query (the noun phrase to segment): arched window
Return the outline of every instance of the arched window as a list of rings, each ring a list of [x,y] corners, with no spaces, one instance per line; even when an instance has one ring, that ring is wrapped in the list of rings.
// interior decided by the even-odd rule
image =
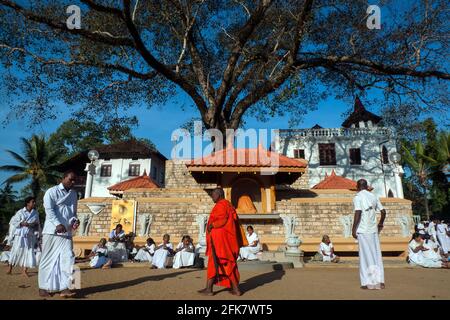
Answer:
[[[387,148],[383,145],[382,150],[382,160],[383,164],[389,164],[389,161],[388,152]]]

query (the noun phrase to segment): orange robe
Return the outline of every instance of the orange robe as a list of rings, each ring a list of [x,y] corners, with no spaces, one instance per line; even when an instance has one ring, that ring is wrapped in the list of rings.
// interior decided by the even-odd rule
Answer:
[[[239,250],[243,240],[241,235],[238,217],[235,210],[228,200],[222,199],[217,202],[211,212],[207,225],[213,224],[212,232],[208,232],[206,237],[207,243],[206,256],[208,256],[207,279],[215,278],[214,284],[221,286],[231,288],[231,282],[238,284],[240,277],[238,270],[236,261],[239,254]],[[214,246],[216,259],[218,264],[217,269],[214,260],[212,244]]]

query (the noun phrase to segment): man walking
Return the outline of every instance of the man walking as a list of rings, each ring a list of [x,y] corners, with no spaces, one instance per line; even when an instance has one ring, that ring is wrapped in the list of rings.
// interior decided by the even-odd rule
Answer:
[[[73,269],[75,258],[73,252],[72,232],[80,225],[76,215],[77,207],[77,193],[72,189],[76,180],[76,174],[72,171],[65,172],[61,183],[47,190],[44,196],[44,206],[46,217],[42,234],[43,234],[42,254],[40,259],[38,279],[39,285],[39,295],[43,297],[50,296],[49,292],[60,292],[61,297],[71,297],[76,294],[69,290],[71,284]]]
[[[358,240],[359,246],[360,273],[361,285],[361,289],[384,289],[384,270],[380,245],[379,234],[383,228],[386,213],[380,202],[379,198],[368,191],[368,185],[366,180],[361,179],[357,181],[357,188],[358,192],[353,200],[355,214],[352,232],[353,237]],[[381,219],[377,225],[376,212],[381,211]]]

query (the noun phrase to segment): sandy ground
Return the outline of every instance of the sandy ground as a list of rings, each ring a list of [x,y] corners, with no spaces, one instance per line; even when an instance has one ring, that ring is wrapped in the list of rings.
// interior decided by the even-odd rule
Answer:
[[[333,299],[399,299],[403,300],[414,299],[450,299],[450,270],[437,269],[385,268],[386,290],[360,290],[359,285],[359,274],[357,268],[340,268],[334,267],[293,269],[260,273],[241,271],[241,288],[246,293],[241,297],[236,297],[219,287],[215,287],[216,295],[212,297],[199,296],[195,291],[203,287],[205,280],[205,270],[175,270],[171,269],[163,270],[152,270],[146,267],[132,268],[115,268],[108,270],[86,270],[82,271],[81,289],[76,299],[220,299],[283,299]],[[6,267],[2,266],[0,270],[0,299],[39,299],[37,285],[37,270],[30,270],[31,277],[27,278],[20,274],[20,269],[15,269],[12,275],[6,275]],[[61,298],[55,294],[52,300]]]

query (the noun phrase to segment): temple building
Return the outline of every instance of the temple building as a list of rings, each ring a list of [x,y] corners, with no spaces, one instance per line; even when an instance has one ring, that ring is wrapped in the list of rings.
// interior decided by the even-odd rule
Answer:
[[[294,129],[280,130],[280,139],[273,150],[292,158],[299,158],[308,160],[308,171],[309,187],[311,188],[317,184],[333,171],[338,175],[356,181],[362,178],[366,179],[373,188],[373,192],[380,197],[394,197],[403,198],[403,189],[401,181],[402,170],[400,166],[392,161],[391,155],[397,152],[395,133],[392,128],[381,126],[382,118],[368,111],[357,96],[354,105],[354,110],[342,124],[342,128],[326,128],[316,125],[310,129]]]
[[[244,226],[252,225],[259,236],[263,249],[269,253],[289,253],[299,245],[302,252],[315,253],[324,233],[331,237],[336,251],[340,253],[353,253],[359,249],[351,234],[354,213],[352,200],[356,192],[356,181],[361,178],[367,179],[372,192],[378,195],[387,212],[387,216],[381,238],[381,249],[390,254],[402,254],[406,249],[414,225],[412,215],[411,201],[404,199],[400,176],[402,171],[395,156],[395,136],[391,129],[379,126],[381,118],[367,111],[357,98],[353,112],[344,122],[342,128],[326,129],[316,126],[312,129],[292,130],[281,130],[281,139],[268,150],[260,146],[252,149],[231,147],[194,159],[167,159],[158,152],[137,141],[99,147],[97,156],[89,160],[87,151],[72,158],[63,166],[78,170],[84,179],[77,187],[84,198],[79,201],[78,212],[81,224],[74,242],[76,255],[83,255],[102,237],[106,237],[117,223],[122,223],[125,231],[137,234],[135,244],[143,244],[149,236],[159,243],[164,233],[170,233],[173,242],[178,242],[183,235],[189,234],[202,249],[206,246],[205,236],[207,219],[214,204],[210,196],[212,190],[217,187],[223,187],[226,197],[234,206]]]

